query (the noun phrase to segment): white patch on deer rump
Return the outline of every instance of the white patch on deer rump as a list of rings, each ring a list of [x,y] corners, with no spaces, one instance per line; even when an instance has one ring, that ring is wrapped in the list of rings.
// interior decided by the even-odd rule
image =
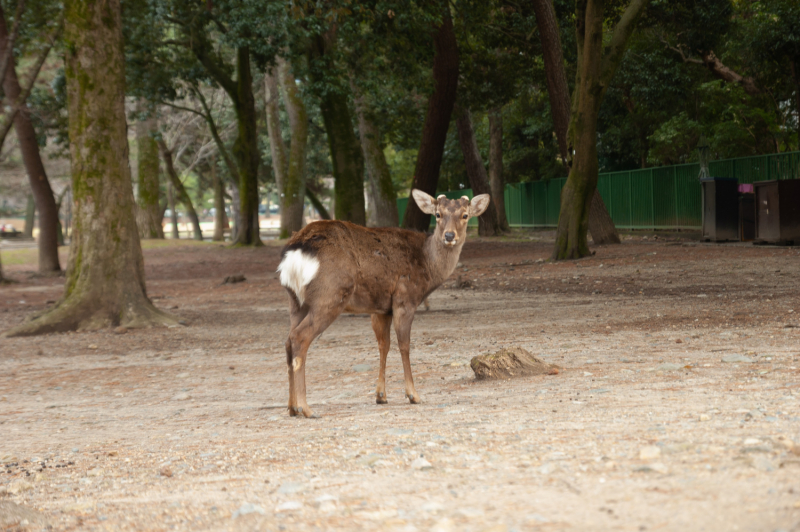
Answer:
[[[314,257],[304,254],[302,250],[293,250],[286,253],[277,270],[280,274],[280,281],[281,285],[291,290],[297,297],[301,305],[304,303],[305,289],[308,284],[313,280],[317,273],[319,268],[319,261]]]

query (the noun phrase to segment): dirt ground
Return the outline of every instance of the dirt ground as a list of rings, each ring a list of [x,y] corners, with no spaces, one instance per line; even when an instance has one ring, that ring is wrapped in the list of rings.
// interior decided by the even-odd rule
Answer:
[[[11,501],[34,511],[26,522],[34,529],[46,521],[54,530],[243,530],[522,531],[527,530],[800,531],[800,248],[700,243],[685,235],[627,236],[622,246],[596,247],[594,257],[572,262],[548,263],[553,233],[520,233],[500,241],[470,238],[457,271],[417,314],[412,339],[412,365],[423,404],[410,406],[403,396],[402,370],[394,338],[387,373],[388,406],[374,404],[378,354],[368,315],[344,315],[313,344],[308,359],[309,402],[321,419],[290,419],[285,409],[288,391],[283,344],[288,331],[287,298],[275,275],[280,249],[276,242],[257,250],[232,249],[216,244],[178,243],[151,245],[145,251],[148,291],[155,303],[186,320],[187,326],[167,329],[95,332],[0,340],[0,519]],[[3,254],[5,273],[21,282],[0,288],[0,331],[60,297],[64,279],[32,276],[35,261]],[[564,368],[560,374],[477,383],[468,365],[473,356],[516,345]],[[243,284],[221,285],[224,276],[242,273],[248,278]],[[0,527],[18,528],[8,517]]]

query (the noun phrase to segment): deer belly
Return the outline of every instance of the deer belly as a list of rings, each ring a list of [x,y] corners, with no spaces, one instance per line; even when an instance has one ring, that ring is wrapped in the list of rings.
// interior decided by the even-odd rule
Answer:
[[[392,299],[391,294],[381,291],[371,290],[363,286],[357,286],[349,301],[348,300],[344,311],[356,313],[376,313],[387,314],[391,312],[392,304]]]

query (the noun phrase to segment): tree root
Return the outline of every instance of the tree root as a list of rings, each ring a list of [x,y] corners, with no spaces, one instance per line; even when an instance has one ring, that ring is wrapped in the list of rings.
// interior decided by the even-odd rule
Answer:
[[[5,332],[2,336],[9,337],[18,337],[70,331],[95,330],[120,326],[130,329],[166,326],[176,326],[180,324],[177,318],[157,308],[148,300],[144,299],[136,304],[130,304],[116,311],[95,302],[81,301],[74,301],[69,298],[58,303],[52,308],[28,317],[25,322]]]

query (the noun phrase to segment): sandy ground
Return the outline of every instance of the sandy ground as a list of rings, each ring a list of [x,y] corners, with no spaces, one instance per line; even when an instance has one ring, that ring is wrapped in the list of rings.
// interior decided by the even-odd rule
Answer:
[[[10,501],[30,510],[29,529],[47,523],[55,530],[270,530],[503,531],[546,530],[800,531],[800,285],[800,248],[702,244],[684,236],[630,237],[620,246],[594,248],[597,255],[580,261],[548,264],[552,233],[536,232],[498,241],[473,239],[466,244],[460,268],[417,315],[412,340],[413,371],[423,404],[410,406],[404,398],[399,352],[393,344],[387,375],[388,406],[374,404],[378,353],[368,316],[343,316],[312,345],[308,362],[309,402],[322,419],[308,420],[288,417],[284,343],[288,328],[287,298],[276,280],[279,246],[244,251],[213,244],[172,244],[145,250],[148,290],[155,303],[186,320],[187,327],[119,332],[107,331],[0,340],[0,528],[16,529]],[[64,280],[31,276],[35,263],[7,260],[5,272],[21,283],[0,288],[0,330],[12,326],[59,297]],[[564,368],[559,375],[476,383],[468,364],[472,356],[516,345]],[[245,273],[245,283],[220,285],[225,275]]]

